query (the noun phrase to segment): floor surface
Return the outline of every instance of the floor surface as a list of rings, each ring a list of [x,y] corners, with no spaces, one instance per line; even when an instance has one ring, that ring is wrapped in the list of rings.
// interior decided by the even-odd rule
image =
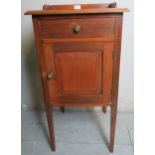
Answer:
[[[114,153],[109,153],[107,145],[109,144],[110,119],[109,113],[105,113],[92,111],[78,111],[66,110],[64,114],[58,111],[54,112],[55,137],[56,139],[56,152],[52,152],[49,145],[48,134],[46,119],[44,111],[23,110],[22,113],[22,155],[133,155],[134,136],[133,127],[133,113],[118,113],[117,120],[116,132],[115,145]]]

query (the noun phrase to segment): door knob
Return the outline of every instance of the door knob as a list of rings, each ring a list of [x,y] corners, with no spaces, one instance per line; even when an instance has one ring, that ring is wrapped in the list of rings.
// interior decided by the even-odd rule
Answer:
[[[50,79],[53,77],[53,72],[49,72],[47,75],[47,78]]]
[[[81,29],[79,25],[74,28],[74,32],[79,33]]]

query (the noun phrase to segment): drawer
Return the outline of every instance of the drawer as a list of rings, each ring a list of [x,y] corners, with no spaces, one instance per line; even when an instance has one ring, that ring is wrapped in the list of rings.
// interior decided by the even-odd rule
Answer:
[[[41,26],[42,38],[78,38],[101,37],[113,37],[115,33],[115,27],[116,19],[113,15],[113,17],[97,16],[92,16],[94,17],[90,17],[72,18],[68,18],[64,19],[60,18],[52,19],[42,19],[40,23],[41,23]]]

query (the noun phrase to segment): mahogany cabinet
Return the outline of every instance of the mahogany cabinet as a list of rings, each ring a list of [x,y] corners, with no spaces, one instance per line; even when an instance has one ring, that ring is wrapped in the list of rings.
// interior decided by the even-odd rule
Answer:
[[[43,10],[37,11],[27,11],[24,15],[32,15],[37,53],[38,60],[40,68],[40,74],[42,82],[47,118],[50,136],[52,150],[55,151],[55,144],[53,120],[51,108],[55,106],[60,106],[63,113],[64,111],[64,107],[76,107],[80,106],[85,107],[102,106],[105,113],[107,105],[111,107],[111,127],[110,144],[109,148],[110,152],[113,152],[114,142],[115,126],[116,122],[118,90],[119,72],[121,45],[121,41],[122,23],[123,13],[129,10],[125,8],[116,8],[116,3],[112,3],[110,4],[106,4],[60,5],[44,5]]]

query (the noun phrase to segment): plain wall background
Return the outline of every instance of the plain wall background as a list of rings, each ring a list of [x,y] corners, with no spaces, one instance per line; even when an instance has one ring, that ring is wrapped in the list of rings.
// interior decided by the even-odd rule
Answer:
[[[37,9],[42,9],[42,4],[71,4],[94,3],[106,3],[114,2],[111,0],[66,0],[68,1],[62,0],[39,0],[35,1],[29,0],[22,0],[21,21],[22,34],[21,35],[21,56],[22,54],[21,61],[22,59],[21,67],[21,71],[22,93],[22,108],[43,108],[43,98],[42,91],[41,82],[39,74],[39,70],[36,58],[33,28],[31,16],[24,16],[24,12],[28,10]],[[119,92],[118,107],[118,111],[125,112],[134,112],[134,39],[133,41],[134,36],[134,32],[133,23],[134,19],[133,10],[133,0],[116,0],[118,7],[125,7],[129,8],[130,12],[124,14],[123,28],[122,39],[122,49],[121,60],[120,73]]]

